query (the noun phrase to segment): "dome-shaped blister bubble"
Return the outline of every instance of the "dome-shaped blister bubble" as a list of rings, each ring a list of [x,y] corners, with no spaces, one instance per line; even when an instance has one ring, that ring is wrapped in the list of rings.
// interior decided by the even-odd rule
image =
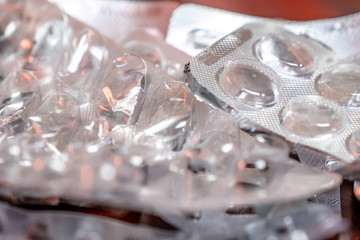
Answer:
[[[69,92],[77,98],[80,104],[91,101],[99,81],[101,71],[104,67],[105,62],[107,57],[107,53],[102,36],[95,31],[87,28],[77,33],[74,37],[69,48],[64,54],[58,70],[58,75],[61,82],[65,84],[65,91]]]
[[[166,71],[167,65],[166,59],[160,48],[153,44],[144,41],[136,40],[132,40],[123,44],[124,47],[130,50],[130,52],[142,58],[160,68]]]
[[[187,39],[187,43],[195,49],[204,49],[212,45],[222,34],[220,33],[218,33],[208,29],[201,29],[198,28],[194,29],[189,32],[188,33]]]
[[[346,105],[352,107],[360,107],[360,66],[354,64],[342,63],[331,67],[324,73],[319,76],[318,77],[315,82],[315,87],[318,93],[325,97],[337,102],[342,105]]]
[[[79,120],[79,106],[77,102],[73,97],[68,94],[64,93],[53,93],[46,97],[42,102],[38,108],[31,114],[30,119],[33,128],[36,133],[55,147],[60,151],[64,149],[67,145],[70,138],[76,129],[77,124]]]
[[[314,69],[314,65],[315,56],[310,47],[304,43],[308,40],[304,37],[295,35],[290,33],[285,34],[269,35],[264,37],[254,44],[255,52],[257,56],[263,63],[267,65],[275,71],[280,74],[288,75],[293,76],[298,76],[305,75],[311,73]]]
[[[220,76],[219,83],[221,87],[227,95],[235,99],[244,105],[256,108],[264,108],[273,106],[277,103],[279,96],[278,89],[276,83],[277,75],[272,70],[267,68],[266,74],[263,69],[267,66],[261,66],[254,61],[245,59],[242,60],[232,61],[225,66],[224,76]]]
[[[193,95],[183,82],[166,82],[157,89],[154,93],[151,100],[146,104],[146,111],[143,112],[141,118],[141,123],[136,130],[137,140],[146,144],[155,145],[160,148],[164,149],[177,151],[181,149],[186,140],[190,128],[191,118],[193,110]]]
[[[340,105],[321,96],[303,95],[294,98],[290,100],[280,114],[280,125],[290,134],[300,137],[311,138],[334,135],[342,130],[345,124],[345,120],[346,114]]]
[[[113,62],[113,67],[110,73],[101,84],[94,101],[98,117],[99,116],[105,116],[109,120],[110,128],[111,130],[116,124],[130,125],[134,125],[137,121],[144,102],[149,83],[146,77],[147,68],[145,62],[140,58],[134,55],[126,54],[117,58]]]
[[[67,162],[64,156],[55,153],[39,135],[30,133],[26,133],[12,138],[9,138],[2,142],[0,149],[2,153],[0,162],[1,168],[1,181],[8,183],[10,188],[19,189],[26,189],[27,194],[31,194],[35,196],[40,194],[51,195],[55,193],[59,194],[59,193],[65,185],[60,184],[65,180],[64,177],[68,169]]]

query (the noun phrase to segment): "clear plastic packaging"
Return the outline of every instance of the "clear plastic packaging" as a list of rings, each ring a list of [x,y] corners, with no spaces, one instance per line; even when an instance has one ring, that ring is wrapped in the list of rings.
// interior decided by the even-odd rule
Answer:
[[[268,130],[281,136],[293,143],[321,151],[327,156],[332,157],[344,162],[351,162],[357,157],[348,150],[347,138],[359,127],[356,104],[356,90],[352,93],[344,89],[341,94],[348,100],[346,102],[335,96],[331,89],[336,89],[331,78],[344,79],[351,85],[355,81],[349,75],[353,76],[357,68],[351,66],[319,42],[306,36],[295,34],[289,26],[279,22],[275,23],[258,21],[247,25],[226,36],[192,59],[190,63],[190,70],[196,81],[223,102],[234,108],[239,121],[246,121]],[[342,88],[347,88],[347,84],[342,84]]]
[[[15,112],[9,111],[7,123],[14,123],[12,128],[1,128],[0,186],[1,196],[12,203],[55,205],[63,200],[74,206],[98,206],[110,209],[147,210],[155,209],[163,214],[188,213],[220,211],[227,208],[257,207],[300,201],[338,187],[343,179],[337,174],[309,168],[289,158],[288,145],[276,136],[260,134],[252,137],[239,129],[236,119],[197,100],[186,83],[176,80],[140,56],[131,53],[119,44],[103,39],[91,27],[86,27],[45,1],[27,1],[22,26],[29,30],[23,36],[32,43],[28,50],[20,45],[16,55],[20,61],[16,68],[32,77],[23,77],[19,88],[10,84],[17,96],[23,97],[20,92],[35,92],[39,89],[39,95],[33,94],[31,104],[23,104],[22,97]],[[254,65],[252,70],[244,73],[250,78],[241,85],[249,91],[243,101],[252,103],[245,108],[268,109],[277,105],[281,98],[279,79],[271,77],[266,80],[271,91],[260,89],[259,81],[253,87],[251,79],[263,79],[271,70],[275,77],[276,71],[269,69],[258,74],[259,67]],[[196,224],[184,235],[196,238],[220,236],[215,230],[205,234],[195,230]],[[249,30],[228,39],[238,44],[246,43],[254,35]],[[92,224],[84,223],[76,231],[75,238],[88,238]],[[48,236],[42,225],[35,225],[32,231],[41,233],[33,238]],[[203,221],[197,225],[202,229],[208,229],[214,224]],[[35,8],[42,8],[44,15],[37,19]],[[229,238],[241,233],[243,229],[228,233]],[[207,63],[211,65],[217,59],[210,54]],[[39,96],[39,105],[33,108],[34,96]],[[26,78],[35,81],[36,88],[25,82]],[[108,232],[101,230],[93,235],[98,237]],[[213,53],[221,55],[221,47]],[[225,53],[230,54],[232,49],[226,49]],[[228,72],[228,78],[235,78]],[[134,47],[130,41],[128,48]]]

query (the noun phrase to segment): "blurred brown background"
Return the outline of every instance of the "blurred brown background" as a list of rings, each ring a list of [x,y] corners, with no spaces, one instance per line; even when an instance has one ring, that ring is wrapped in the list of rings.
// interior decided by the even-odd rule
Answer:
[[[279,18],[283,18],[291,20],[310,20],[328,18],[343,16],[360,11],[360,0],[178,0],[183,3],[196,3],[239,13],[264,17]]]

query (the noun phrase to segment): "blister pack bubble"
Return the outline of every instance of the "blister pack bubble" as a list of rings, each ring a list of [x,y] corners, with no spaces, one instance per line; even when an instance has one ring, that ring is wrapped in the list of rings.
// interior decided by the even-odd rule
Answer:
[[[228,104],[238,112],[237,118],[249,120],[291,141],[323,152],[345,162],[353,161],[357,156],[349,151],[355,143],[356,130],[359,126],[357,108],[356,73],[358,66],[341,58],[333,51],[322,43],[305,35],[294,33],[290,27],[281,23],[259,22],[246,25],[223,38],[207,49],[192,59],[190,65],[191,73],[199,83],[222,101]]]

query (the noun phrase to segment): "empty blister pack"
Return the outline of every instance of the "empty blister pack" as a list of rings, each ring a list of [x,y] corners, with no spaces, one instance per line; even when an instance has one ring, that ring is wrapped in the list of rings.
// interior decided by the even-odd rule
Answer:
[[[329,155],[346,162],[354,160],[357,156],[348,150],[357,142],[352,140],[356,135],[356,131],[360,124],[357,117],[358,95],[356,86],[358,66],[343,60],[323,44],[304,35],[298,35],[285,28],[283,24],[277,23],[254,23],[245,26],[228,35],[192,59],[190,65],[191,73],[199,83],[222,101],[228,104],[238,112],[237,116],[239,120],[245,119],[286,138],[292,142],[301,144],[321,151]]]

